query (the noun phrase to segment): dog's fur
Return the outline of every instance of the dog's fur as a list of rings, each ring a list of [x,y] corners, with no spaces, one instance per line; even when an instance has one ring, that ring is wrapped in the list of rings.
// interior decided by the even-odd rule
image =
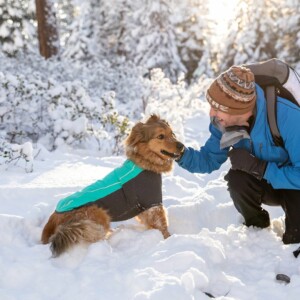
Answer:
[[[179,157],[184,145],[177,140],[168,123],[156,115],[152,115],[145,123],[139,122],[132,128],[131,132],[125,142],[126,156],[141,168],[160,174],[172,170],[173,160]],[[62,213],[53,212],[43,230],[41,239],[43,244],[51,243],[51,250],[54,257],[60,255],[72,246],[80,242],[92,243],[105,238],[110,231],[110,217],[106,211],[95,205],[90,205]],[[152,228],[160,230],[165,238],[170,236],[167,226],[167,218],[163,206],[158,205],[140,213],[136,218],[148,228]]]

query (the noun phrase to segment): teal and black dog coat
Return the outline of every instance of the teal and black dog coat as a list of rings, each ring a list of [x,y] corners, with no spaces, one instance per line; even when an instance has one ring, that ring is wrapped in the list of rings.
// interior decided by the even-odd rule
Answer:
[[[59,201],[56,208],[56,212],[59,213],[67,212],[84,206],[96,205],[101,208],[107,211],[111,218],[111,221],[121,221],[129,219],[154,206],[162,205],[162,180],[161,175],[141,168],[135,164],[130,160],[126,160],[122,166],[115,169],[103,178],[88,186],[82,190],[71,195]]]

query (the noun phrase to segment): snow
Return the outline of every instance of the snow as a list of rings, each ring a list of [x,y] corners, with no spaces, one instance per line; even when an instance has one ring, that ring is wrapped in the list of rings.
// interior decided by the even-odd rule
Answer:
[[[295,258],[292,252],[300,245],[285,245],[280,241],[283,230],[283,211],[279,208],[267,208],[272,218],[272,226],[266,229],[248,228],[242,225],[242,219],[235,209],[230,198],[223,178],[229,167],[229,162],[225,163],[220,170],[210,174],[192,174],[182,169],[176,164],[172,172],[163,176],[163,200],[168,213],[171,237],[165,240],[158,230],[146,230],[134,220],[124,222],[112,223],[113,233],[108,240],[98,242],[91,245],[80,245],[57,258],[52,258],[49,246],[40,244],[41,231],[59,199],[78,190],[104,176],[124,161],[124,156],[99,157],[84,150],[61,151],[49,152],[43,148],[35,156],[33,172],[27,174],[21,165],[11,165],[0,172],[0,226],[1,230],[0,251],[0,288],[1,300],[63,299],[68,300],[84,299],[135,300],[149,299],[154,300],[172,299],[176,300],[195,299],[210,299],[204,292],[209,293],[220,299],[292,299],[299,299],[300,283],[300,260]],[[186,117],[183,121],[183,133],[186,145],[201,146],[207,136],[208,119],[204,106],[202,111]],[[275,279],[277,273],[283,273],[291,277],[290,285],[279,282]],[[29,156],[36,152],[27,143],[22,150]]]

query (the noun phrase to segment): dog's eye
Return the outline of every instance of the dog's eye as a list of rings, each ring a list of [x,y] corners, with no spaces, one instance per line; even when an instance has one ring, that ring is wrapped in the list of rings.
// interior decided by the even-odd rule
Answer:
[[[160,134],[157,138],[162,140],[162,138],[163,140],[165,136],[163,135],[165,134]]]

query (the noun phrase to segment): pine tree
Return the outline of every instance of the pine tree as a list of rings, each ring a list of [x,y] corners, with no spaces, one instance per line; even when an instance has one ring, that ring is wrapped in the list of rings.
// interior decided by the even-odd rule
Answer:
[[[278,26],[281,31],[281,36],[277,39],[276,46],[277,53],[279,58],[293,65],[300,61],[300,50],[299,52],[300,44],[300,2],[297,0],[289,0],[287,1],[281,1],[279,9],[280,16],[277,22]]]
[[[101,17],[100,19],[99,16],[95,16],[99,25],[97,28],[97,43],[104,46],[99,49],[101,57],[103,55],[110,61],[112,65],[119,64],[124,58],[128,60],[128,52],[125,45],[126,41],[126,32],[130,32],[135,29],[130,16],[141,4],[139,1],[129,0],[104,0],[99,8],[99,14]]]
[[[43,57],[48,58],[58,53],[59,45],[58,31],[57,29],[56,16],[54,8],[54,3],[50,0],[36,0],[36,12],[38,27],[38,33],[39,45],[40,53]]]
[[[56,0],[57,5],[56,14],[57,20],[57,24],[60,35],[60,42],[63,47],[66,43],[66,39],[70,36],[71,29],[75,18],[78,13],[76,3],[75,5],[75,0]]]
[[[34,48],[34,44],[33,40],[36,35],[35,33],[36,31],[33,24],[34,14],[34,8],[33,1],[18,0],[20,1],[8,0],[0,0],[0,50],[6,54],[10,56],[14,56],[20,50],[31,50]]]
[[[130,24],[132,27],[127,26],[122,36],[122,38],[124,45],[124,51],[129,59],[136,63],[149,69],[156,68],[161,68],[166,74],[170,78],[174,81],[176,80],[179,73],[187,71],[181,60],[178,52],[175,29],[171,21],[172,10],[168,0],[144,0],[139,2],[139,7],[135,7],[135,9],[128,17],[126,21],[126,25]]]
[[[188,2],[186,1],[177,1],[174,4],[174,11],[172,15],[172,19],[176,32],[176,41],[180,57],[187,71],[186,78],[190,82],[194,75],[199,76],[204,73],[207,73],[211,75],[210,56],[210,51],[213,52],[212,46],[210,42],[211,38],[211,23],[208,19],[208,2],[205,0],[193,0]]]
[[[115,56],[115,52],[113,49],[116,43],[116,39],[112,36],[116,25],[112,26],[112,23],[117,9],[114,5],[114,2],[105,0],[92,0],[88,1],[82,2],[74,9],[79,12],[77,16],[76,15],[73,22],[69,28],[69,36],[66,40],[63,56],[68,58],[85,60],[90,59],[103,59],[107,59],[111,56]]]
[[[233,65],[238,65],[246,63],[265,60],[277,56],[277,52],[274,46],[275,46],[277,40],[280,36],[280,28],[278,27],[277,20],[279,15],[278,8],[278,2],[274,0],[241,0],[237,7],[237,12],[235,15],[235,19],[229,28],[229,35],[225,38],[226,42],[222,48],[223,50],[219,55],[218,59],[219,63],[219,70],[222,71]]]

